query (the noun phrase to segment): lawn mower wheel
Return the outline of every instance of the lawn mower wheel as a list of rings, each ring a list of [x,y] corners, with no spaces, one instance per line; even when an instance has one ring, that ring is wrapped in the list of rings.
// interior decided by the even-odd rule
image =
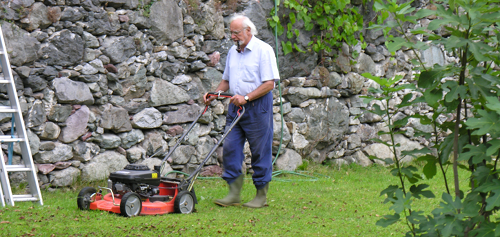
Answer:
[[[195,201],[192,193],[189,191],[184,190],[184,191],[179,192],[176,197],[174,203],[174,209],[176,213],[188,214],[194,211],[195,203]]]
[[[140,213],[142,209],[142,202],[140,197],[137,193],[131,192],[127,192],[129,193],[124,194],[122,198],[121,197],[120,208],[121,215],[126,216],[124,217],[138,216]]]
[[[85,187],[79,192],[77,201],[78,207],[79,209],[84,210],[89,210],[91,201],[91,196],[97,192],[95,188],[91,187]]]

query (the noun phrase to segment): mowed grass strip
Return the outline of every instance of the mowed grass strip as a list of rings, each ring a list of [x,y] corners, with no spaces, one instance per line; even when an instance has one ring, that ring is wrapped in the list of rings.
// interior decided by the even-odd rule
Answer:
[[[171,214],[156,216],[143,216],[128,218],[102,211],[82,211],[77,208],[77,195],[81,188],[90,184],[79,184],[70,190],[43,191],[44,206],[23,202],[17,202],[15,207],[8,206],[0,209],[0,236],[158,236],[173,235],[196,236],[392,236],[402,236],[408,229],[403,221],[384,229],[374,223],[384,215],[391,214],[390,204],[383,204],[385,197],[378,194],[390,184],[395,184],[398,180],[389,173],[390,169],[378,166],[362,167],[355,165],[338,168],[320,165],[310,165],[307,170],[319,175],[318,181],[303,181],[304,177],[288,174],[281,175],[270,184],[268,196],[269,207],[258,209],[251,209],[240,206],[236,207],[219,207],[212,203],[213,199],[224,197],[227,193],[226,182],[220,179],[198,179],[195,184],[195,188],[198,201],[196,212],[188,215],[178,214]],[[434,179],[427,182],[438,198],[415,200],[412,204],[414,209],[428,213],[439,205],[440,196],[444,189],[442,178],[439,174]],[[242,193],[243,202],[250,201],[256,194],[250,175],[246,177]],[[103,181],[89,185],[95,187],[107,184]]]

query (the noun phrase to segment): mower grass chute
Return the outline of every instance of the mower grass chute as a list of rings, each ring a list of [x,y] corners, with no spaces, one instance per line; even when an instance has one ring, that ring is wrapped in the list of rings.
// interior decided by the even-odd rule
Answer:
[[[107,187],[98,187],[98,189],[91,187],[85,187],[79,192],[77,200],[78,208],[82,210],[100,210],[117,213],[127,217],[142,215],[158,215],[170,213],[179,213],[188,214],[193,212],[197,203],[196,196],[193,185],[204,165],[223,141],[227,135],[238,122],[245,111],[244,107],[240,107],[237,118],[230,125],[221,138],[195,170],[186,179],[161,177],[167,160],[188,134],[202,115],[207,111],[209,105],[207,105],[164,158],[160,166],[155,166],[154,170],[150,170],[146,165],[136,164],[129,164],[122,170],[110,173]],[[209,92],[206,96],[214,96],[228,98],[232,97],[233,94]],[[109,192],[103,195],[103,189]]]

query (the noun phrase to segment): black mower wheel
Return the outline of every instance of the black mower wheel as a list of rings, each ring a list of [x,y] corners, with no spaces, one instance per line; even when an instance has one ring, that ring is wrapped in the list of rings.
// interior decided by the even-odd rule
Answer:
[[[131,192],[129,192],[124,195],[123,196],[120,203],[120,209],[121,215],[122,215],[126,217],[130,217],[139,215],[142,209],[142,202],[140,197],[137,193]]]
[[[82,210],[89,210],[90,206],[90,204],[92,201],[92,195],[93,195],[97,192],[95,188],[91,187],[85,187],[79,192],[77,200],[78,208]]]
[[[188,191],[182,191],[177,194],[177,195],[174,202],[174,209],[176,213],[188,214],[194,211],[195,205],[195,201],[192,193]]]

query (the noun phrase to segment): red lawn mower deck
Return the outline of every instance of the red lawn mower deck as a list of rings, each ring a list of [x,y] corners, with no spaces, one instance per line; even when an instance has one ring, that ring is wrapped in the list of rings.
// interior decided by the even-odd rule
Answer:
[[[206,106],[202,113],[198,116],[165,157],[160,166],[155,166],[154,170],[150,170],[146,165],[136,164],[129,164],[122,170],[111,173],[108,180],[108,187],[98,187],[98,190],[92,187],[86,187],[81,190],[78,195],[77,202],[78,208],[82,210],[101,210],[116,213],[128,217],[140,215],[160,215],[168,213],[182,213],[187,214],[194,211],[197,200],[193,186],[195,180],[206,162],[220,145],[227,135],[238,122],[245,111],[244,107],[240,107],[237,118],[231,124],[222,137],[196,169],[188,178],[184,179],[169,178],[160,176],[167,160],[191,130],[199,119],[207,110],[209,106]],[[207,96],[214,96],[228,98],[232,97],[232,94],[226,93],[219,93],[209,92]],[[109,192],[103,195],[103,189]]]

